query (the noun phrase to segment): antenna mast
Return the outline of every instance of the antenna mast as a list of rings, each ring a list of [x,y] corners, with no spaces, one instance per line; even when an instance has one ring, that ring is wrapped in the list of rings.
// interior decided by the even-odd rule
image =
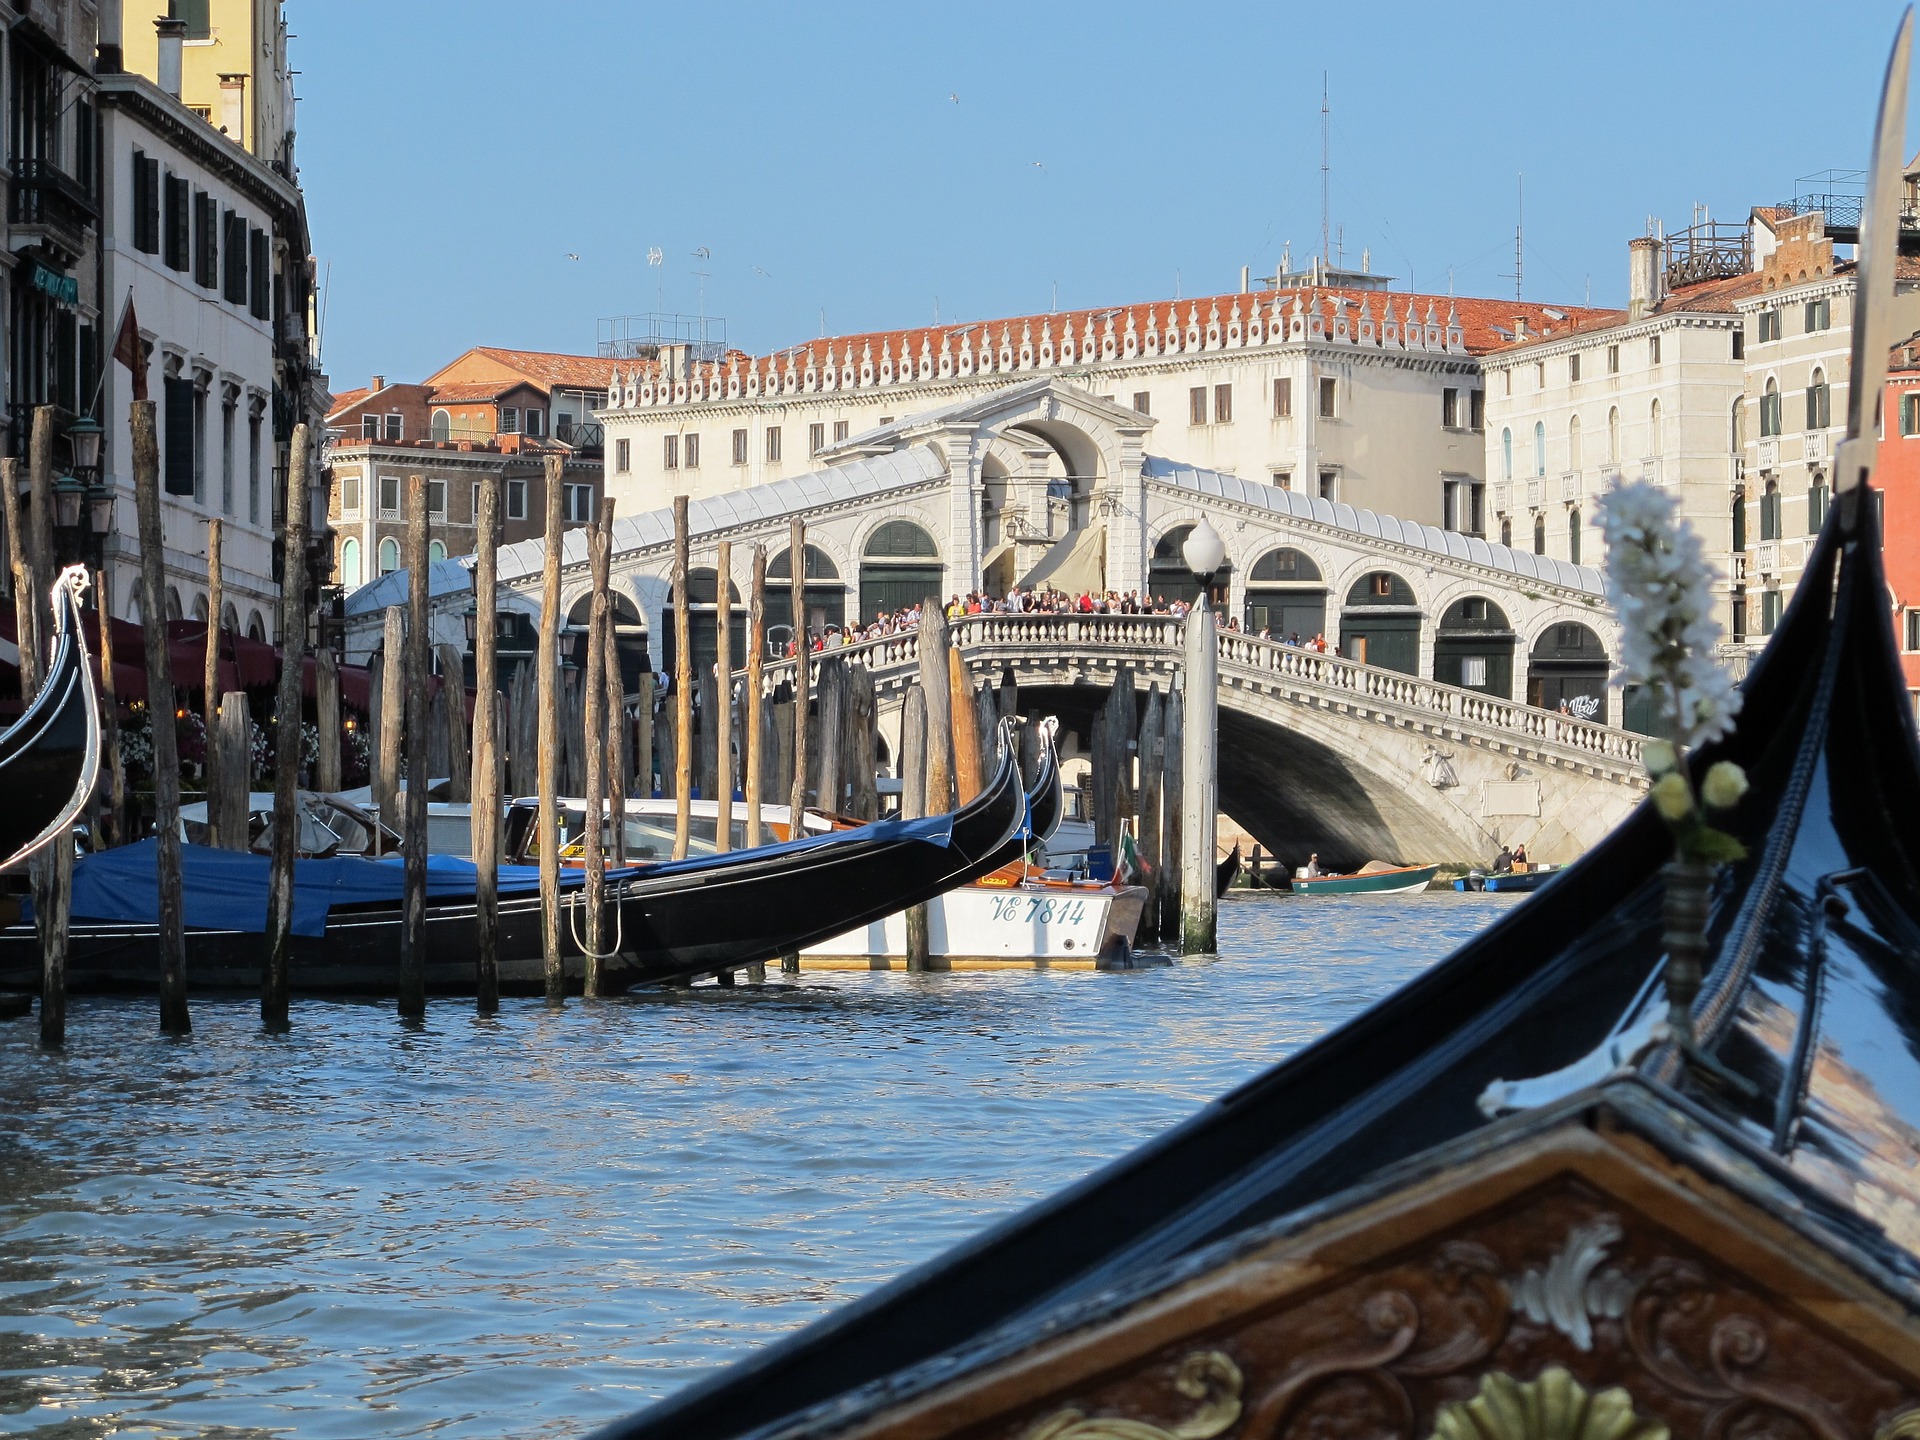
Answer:
[[[1524,177],[1523,173],[1518,176],[1518,188],[1519,203],[1517,214],[1515,238],[1515,270],[1509,275],[1503,272],[1502,278],[1513,278],[1515,282],[1515,302],[1521,301],[1523,297],[1524,263]]]
[[[1330,243],[1330,110],[1328,98],[1328,72],[1323,70],[1323,91],[1321,112],[1322,122],[1322,162],[1321,167],[1322,211],[1322,245],[1321,254],[1323,267],[1331,262]]]

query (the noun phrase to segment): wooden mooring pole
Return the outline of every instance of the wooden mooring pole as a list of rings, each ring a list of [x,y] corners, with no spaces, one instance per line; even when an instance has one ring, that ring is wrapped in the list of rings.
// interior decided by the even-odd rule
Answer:
[[[223,524],[218,516],[207,521],[207,547],[208,615],[204,658],[201,717],[204,740],[204,786],[209,804],[209,820],[213,821],[212,802],[219,785],[219,759],[215,736],[220,706],[219,653],[220,615],[224,602],[222,550]],[[212,827],[215,845],[223,844],[216,827]]]
[[[631,729],[626,720],[624,684],[617,643],[617,617],[610,595],[608,609],[599,641],[603,658],[604,726],[606,765],[606,787],[612,805],[610,862],[615,867],[625,868],[625,805],[629,772],[627,750]],[[609,568],[613,542],[612,503],[609,499],[604,510]]]
[[[331,646],[322,641],[315,650],[315,667],[317,750],[313,785],[315,790],[324,793],[337,793],[343,785],[341,735],[342,709],[338,663]]]
[[[163,1033],[185,1036],[192,1030],[187,1001],[179,839],[179,766],[174,713],[175,703],[166,633],[166,596],[158,439],[154,402],[134,401],[131,412],[132,455],[140,545],[143,636],[148,685],[157,835],[157,876],[159,907],[160,1017]]]
[[[949,710],[948,720],[953,754],[955,805],[963,805],[980,793],[982,787],[981,760],[976,714],[964,661],[959,648],[955,646],[947,650]]]
[[[302,678],[308,620],[305,594],[306,556],[307,472],[311,448],[309,428],[304,424],[294,427],[287,476],[284,550],[285,558],[279,621],[281,657],[275,712],[274,835],[270,868],[266,940],[260,1005],[262,1024],[270,1034],[289,1029],[289,958],[294,899],[294,868],[301,825],[296,792],[302,745]],[[209,629],[209,654],[217,657],[217,615],[215,611]],[[209,684],[214,686],[215,665],[208,661]],[[246,825],[242,800],[242,831]],[[234,848],[245,849],[245,838]]]
[[[790,838],[797,838],[803,833],[802,818],[805,813],[809,770],[810,648],[808,640],[805,600],[805,522],[796,518],[790,523],[789,546],[790,567],[789,590],[791,629],[794,647],[793,730]]]
[[[426,479],[418,474],[407,476],[405,557],[408,574],[408,611],[405,647],[406,696],[405,743],[406,767],[403,904],[397,1008],[402,1019],[423,1019],[426,1007],[425,978],[427,955],[426,887],[428,848],[428,691],[431,627]]]
[[[1185,689],[1173,688],[1166,696],[1163,714],[1162,743],[1164,763],[1162,853],[1164,858],[1159,897],[1160,937],[1163,943],[1177,943],[1180,937],[1181,889],[1184,823],[1184,733]]]
[[[673,727],[675,807],[675,834],[673,859],[685,859],[689,850],[691,813],[690,808],[693,770],[693,740],[692,731],[694,675],[689,608],[689,536],[688,497],[679,494],[673,501],[674,547],[671,581],[674,616],[675,661],[672,684],[675,706]]]
[[[899,771],[901,782],[900,814],[903,819],[919,819],[926,814],[928,755],[927,701],[925,688],[916,681],[910,681],[903,702]],[[930,966],[930,907],[924,902],[910,907],[906,911],[905,964],[909,972],[925,972]]]
[[[716,852],[727,852],[731,849],[732,799],[734,786],[732,757],[734,696],[735,690],[732,665],[731,542],[723,540],[718,543],[716,574],[716,628],[715,705],[711,720],[714,735],[716,823]]]
[[[586,917],[583,995],[597,998],[602,992],[602,958],[607,951],[604,863],[602,829],[607,809],[605,747],[605,648],[600,637],[609,622],[608,590],[613,499],[602,500],[599,522],[588,533],[591,593],[583,713],[585,748],[585,801],[581,839]],[[623,821],[616,813],[613,823],[616,827]]]
[[[407,680],[404,657],[406,639],[404,607],[391,605],[385,609],[383,624],[379,738],[373,798],[382,822],[397,833],[403,828],[404,818],[399,800],[399,785],[405,725]]]
[[[209,744],[219,746],[219,785],[209,796],[209,821],[216,846],[229,850],[246,852],[250,842],[251,716],[245,692],[230,692],[222,698],[217,734]]]
[[[21,673],[23,704],[44,683],[48,644],[54,632],[50,590],[58,568],[53,536],[52,446],[54,415],[50,406],[34,410],[30,447],[30,500],[27,541],[27,571],[37,644],[31,678],[24,666]],[[70,887],[73,859],[71,843],[59,842],[46,847],[29,862],[37,931],[42,953],[41,1043],[50,1047],[63,1046],[65,1031],[65,981],[68,952]]]
[[[746,847],[755,849],[764,843],[762,810],[766,760],[765,745],[763,674],[765,643],[765,599],[767,559],[765,545],[756,544],[753,551],[749,601],[745,687],[745,706],[743,756]]]
[[[480,483],[479,512],[476,517],[475,608],[475,705],[471,751],[470,808],[471,841],[476,873],[476,1011],[483,1015],[496,1014],[499,1006],[498,960],[499,934],[497,875],[501,844],[502,804],[499,748],[497,582],[497,553],[499,538],[499,473],[489,470]]]
[[[954,771],[954,730],[947,622],[938,597],[930,597],[922,604],[918,643],[918,675],[926,710],[925,815],[943,814],[953,807]]]
[[[1159,898],[1163,875],[1163,840],[1162,799],[1164,784],[1163,700],[1157,682],[1150,686],[1142,719],[1138,743],[1139,775],[1139,853],[1147,871],[1146,894],[1139,934],[1157,943],[1159,936]]]
[[[104,841],[109,847],[127,844],[125,809],[126,799],[124,758],[121,747],[111,614],[111,568],[103,566],[95,575],[100,642],[101,694],[105,747],[110,776],[108,824],[104,827]],[[0,485],[8,482],[0,475]]]
[[[565,980],[561,949],[559,878],[559,824],[557,790],[561,739],[559,725],[559,646],[563,525],[563,456],[549,456],[545,466],[543,586],[536,676],[538,713],[538,856],[542,910],[543,975],[545,999],[550,1006],[564,1004]]]
[[[1213,612],[1203,591],[1185,623],[1185,665],[1186,687],[1182,765],[1181,874],[1181,952],[1188,955],[1210,953],[1216,949],[1215,837],[1217,804],[1217,776],[1215,766],[1217,695],[1217,639]]]

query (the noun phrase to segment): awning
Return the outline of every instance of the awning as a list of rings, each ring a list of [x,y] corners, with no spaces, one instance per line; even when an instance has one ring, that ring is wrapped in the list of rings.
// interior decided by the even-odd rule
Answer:
[[[1068,593],[1102,593],[1105,588],[1105,528],[1102,524],[1083,528],[1056,542],[1038,564],[1018,582],[1021,590],[1048,587]]]

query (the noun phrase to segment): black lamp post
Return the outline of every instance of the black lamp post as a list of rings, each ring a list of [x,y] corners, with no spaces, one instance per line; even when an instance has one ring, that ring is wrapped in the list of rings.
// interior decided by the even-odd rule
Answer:
[[[53,483],[54,515],[57,548],[65,562],[78,561],[97,571],[103,564],[105,539],[113,531],[114,501],[112,489],[103,482],[100,463],[103,428],[90,417],[82,417],[68,428],[73,463],[71,473],[57,477]]]

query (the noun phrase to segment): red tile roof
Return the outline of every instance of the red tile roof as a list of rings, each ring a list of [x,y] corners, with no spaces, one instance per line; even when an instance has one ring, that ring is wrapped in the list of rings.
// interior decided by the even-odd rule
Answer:
[[[426,379],[429,385],[442,377],[464,381],[513,375],[544,388],[605,389],[611,382],[616,360],[593,356],[518,350],[496,347],[474,347]]]
[[[1763,276],[1756,271],[1680,287],[1671,291],[1647,314],[1651,316],[1681,313],[1733,313],[1737,301],[1762,292]],[[1526,338],[1507,341],[1493,348],[1497,351],[1515,351],[1553,340],[1563,340],[1569,336],[1614,328],[1627,322],[1629,312],[1623,308],[1573,312],[1577,316],[1545,333],[1530,332]]]

